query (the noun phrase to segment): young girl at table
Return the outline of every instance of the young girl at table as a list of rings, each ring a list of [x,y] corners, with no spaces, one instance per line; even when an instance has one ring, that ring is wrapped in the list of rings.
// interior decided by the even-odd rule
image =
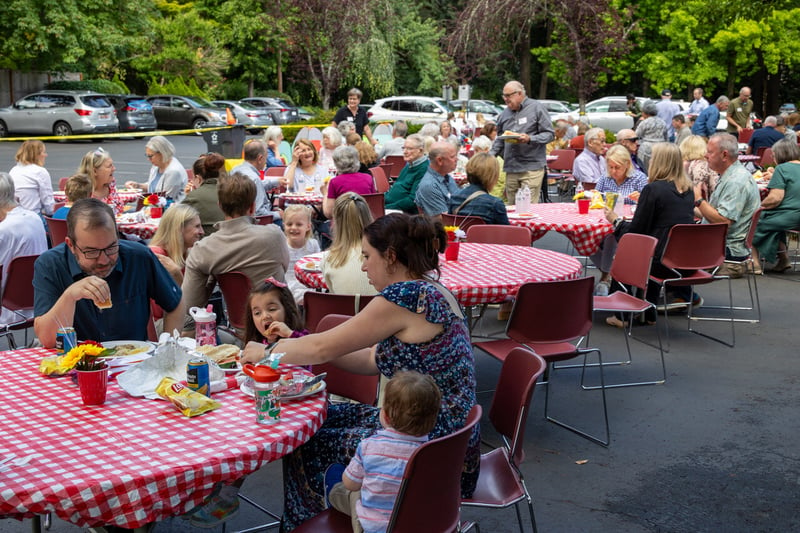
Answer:
[[[304,292],[311,290],[297,280],[294,271],[294,264],[303,257],[320,252],[319,242],[313,236],[313,210],[308,206],[297,204],[289,204],[283,212],[284,228],[290,255],[290,267],[286,273],[286,281],[298,306],[302,304]]]
[[[304,329],[302,316],[287,285],[272,278],[268,278],[250,292],[247,302],[245,333],[245,342],[252,341],[269,345],[281,338],[297,338],[307,335],[308,331]],[[242,477],[230,484],[219,484],[206,502],[183,516],[190,519],[192,525],[203,528],[212,528],[232,518],[239,510],[238,491],[246,478]]]

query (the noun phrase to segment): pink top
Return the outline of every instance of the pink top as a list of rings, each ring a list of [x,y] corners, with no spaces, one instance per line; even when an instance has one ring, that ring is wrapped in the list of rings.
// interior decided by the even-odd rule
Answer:
[[[350,173],[348,174],[342,174],[335,177],[329,182],[327,193],[327,198],[336,199],[342,194],[349,192],[353,192],[361,195],[366,194],[372,194],[377,192],[373,178],[371,175],[363,173]]]

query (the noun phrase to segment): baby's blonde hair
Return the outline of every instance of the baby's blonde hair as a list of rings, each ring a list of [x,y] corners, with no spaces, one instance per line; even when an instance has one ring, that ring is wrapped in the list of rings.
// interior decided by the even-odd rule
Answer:
[[[306,243],[313,235],[313,212],[311,207],[303,204],[290,204],[285,207],[283,217],[285,222],[287,220],[293,215],[299,215],[305,217],[309,225],[309,228],[306,233],[305,237]]]

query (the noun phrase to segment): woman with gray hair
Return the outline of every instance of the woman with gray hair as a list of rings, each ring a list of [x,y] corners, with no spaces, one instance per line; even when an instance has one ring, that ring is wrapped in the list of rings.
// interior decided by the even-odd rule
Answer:
[[[353,146],[340,146],[333,151],[333,159],[337,172],[337,176],[331,179],[327,186],[326,197],[323,202],[323,212],[329,219],[333,214],[334,205],[337,198],[344,193],[353,192],[360,195],[377,193],[373,177],[369,174],[359,172],[360,162],[358,151]]]
[[[281,143],[284,139],[282,129],[278,126],[271,126],[265,130],[263,139],[268,145],[267,160],[267,167],[284,166],[285,164],[281,157],[279,149]]]
[[[333,165],[333,154],[334,150],[343,145],[343,138],[341,133],[337,127],[329,126],[322,130],[322,146],[319,152],[319,164],[320,164],[327,169]]]
[[[653,144],[667,141],[667,126],[664,121],[657,116],[657,108],[655,102],[649,101],[643,105],[641,112],[641,119],[635,131],[640,143],[637,156],[643,171],[647,174],[652,151]]]
[[[167,198],[177,202],[182,201],[185,196],[185,190],[188,180],[188,175],[184,167],[175,156],[175,146],[163,136],[153,136],[145,146],[145,154],[152,165],[147,184],[130,181],[126,182],[126,187],[138,189],[148,193],[164,193]]]

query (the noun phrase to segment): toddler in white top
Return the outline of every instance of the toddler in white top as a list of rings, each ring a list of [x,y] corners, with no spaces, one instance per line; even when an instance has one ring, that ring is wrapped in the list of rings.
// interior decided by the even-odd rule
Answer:
[[[285,277],[288,285],[298,305],[302,305],[304,292],[311,290],[296,279],[294,268],[294,264],[304,256],[320,252],[319,242],[313,236],[312,210],[309,206],[298,204],[289,204],[283,212],[284,229],[290,254],[290,265]]]

